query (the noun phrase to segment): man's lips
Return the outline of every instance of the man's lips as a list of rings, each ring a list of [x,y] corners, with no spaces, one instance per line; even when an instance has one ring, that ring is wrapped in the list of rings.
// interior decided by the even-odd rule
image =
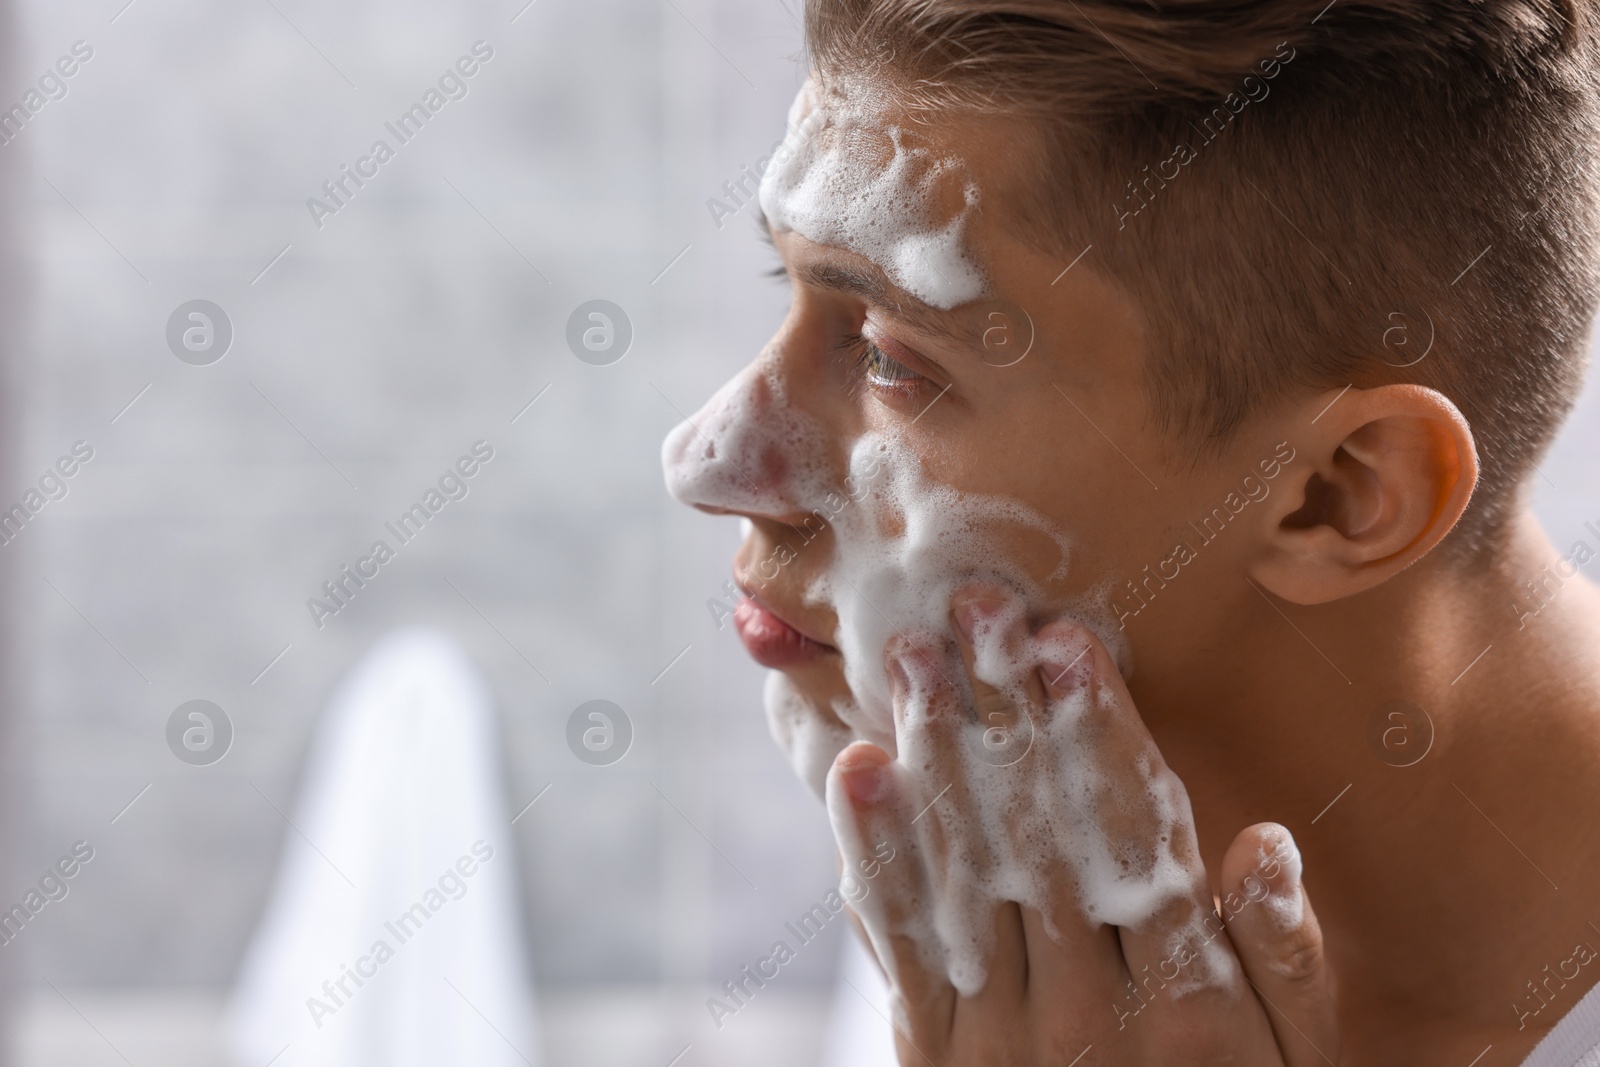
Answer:
[[[784,669],[801,665],[836,651],[833,647],[805,635],[771,610],[748,595],[738,603],[734,613],[734,623],[741,639],[753,659],[767,668]]]

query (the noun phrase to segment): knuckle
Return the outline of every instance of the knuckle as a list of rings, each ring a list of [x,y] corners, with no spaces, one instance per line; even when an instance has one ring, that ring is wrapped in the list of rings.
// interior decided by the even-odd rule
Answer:
[[[1267,965],[1274,980],[1286,986],[1301,987],[1313,984],[1320,979],[1324,969],[1324,947],[1319,933],[1303,927],[1288,935],[1268,956]]]

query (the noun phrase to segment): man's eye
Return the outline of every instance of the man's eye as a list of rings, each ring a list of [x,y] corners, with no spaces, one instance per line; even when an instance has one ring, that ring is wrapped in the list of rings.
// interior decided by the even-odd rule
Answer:
[[[885,353],[881,348],[864,338],[858,338],[855,343],[858,351],[857,364],[861,375],[870,386],[904,396],[914,395],[926,379],[902,363]]]

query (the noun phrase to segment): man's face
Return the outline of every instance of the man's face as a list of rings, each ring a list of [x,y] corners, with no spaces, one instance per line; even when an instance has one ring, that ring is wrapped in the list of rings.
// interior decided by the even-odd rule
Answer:
[[[860,736],[895,751],[881,662],[886,645],[947,620],[951,592],[979,587],[1022,602],[1034,620],[1066,615],[1097,631],[1131,679],[1187,670],[1230,606],[1255,595],[1240,576],[1253,499],[1268,494],[1285,457],[1270,426],[1246,428],[1219,458],[1181,455],[1153,423],[1144,374],[1144,326],[1138,308],[1096,269],[1093,248],[1045,256],[1012,237],[1005,197],[1024,177],[1013,170],[1028,129],[1019,122],[961,119],[911,127],[889,112],[880,120],[895,140],[850,131],[880,170],[829,176],[812,184],[844,191],[882,177],[897,147],[910,146],[936,174],[928,217],[900,228],[943,236],[894,244],[881,228],[856,241],[850,226],[828,228],[829,244],[778,226],[772,236],[794,290],[789,316],[754,362],[669,439],[664,452],[669,484],[680,498],[708,511],[744,515],[751,525],[734,562],[735,579],[752,598],[738,613],[739,631],[756,659],[784,674],[767,692],[775,732],[814,787],[839,747]],[[984,294],[943,309],[907,291],[912,286],[937,303],[957,253],[982,273]],[[885,201],[881,190],[854,195],[854,202]],[[962,187],[978,191],[970,205],[958,194]],[[805,213],[778,211],[775,223]]]

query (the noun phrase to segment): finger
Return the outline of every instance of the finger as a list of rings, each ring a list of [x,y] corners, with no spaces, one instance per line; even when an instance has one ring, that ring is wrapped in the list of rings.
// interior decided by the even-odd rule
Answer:
[[[987,962],[985,985],[974,995],[957,1001],[957,1027],[964,1017],[993,1024],[1014,1022],[1025,1002],[1030,979],[1030,962],[1020,906],[1010,901],[1002,901],[993,909],[991,934],[992,954]]]
[[[1028,900],[1015,908],[1023,946],[1016,978],[1026,983],[1018,991],[1048,1011],[1062,1004],[1117,995],[1127,981],[1115,930],[1084,922],[1078,900],[1079,881],[1060,852],[1043,848],[1041,833],[1058,820],[1060,801],[1045,782],[1061,756],[1045,745],[1033,750],[1046,706],[1046,678],[1060,679],[1088,647],[1080,641],[1072,654],[1063,656],[1060,640],[1053,640],[1048,626],[1040,638],[1031,633],[1022,602],[993,587],[969,586],[952,599],[952,616],[980,721],[967,727],[967,754],[982,765],[972,769],[985,782],[991,801],[1000,796],[1002,852],[1010,858],[1013,878],[1038,858],[1049,857],[1046,871],[1010,888]],[[1000,1000],[1011,995],[1009,981]]]
[[[910,821],[932,891],[931,920],[946,951],[946,972],[955,988],[964,996],[975,996],[988,980],[987,965],[994,953],[993,904],[983,887],[994,872],[1003,829],[994,820],[1005,817],[979,795],[985,784],[980,777],[987,768],[966,757],[975,723],[969,694],[955,647],[903,641],[892,648],[889,671],[897,712],[898,764],[904,769],[907,794],[914,808]],[[1003,966],[1021,969],[1025,961],[1005,960]]]
[[[1044,704],[1044,690],[1036,669],[1025,609],[1020,601],[987,586],[966,587],[952,599],[952,611],[962,662],[973,697],[977,728],[968,731],[970,754],[989,766],[1010,766],[1021,760],[1031,745],[1034,726]]]
[[[1290,832],[1279,824],[1262,822],[1239,833],[1224,858],[1220,874],[1224,892],[1223,911],[1230,937],[1247,977],[1266,1008],[1276,1041],[1288,1067],[1307,1067],[1340,1059],[1333,979],[1323,949],[1322,935],[1301,880],[1302,858]]]
[[[1046,697],[1045,675],[1060,677],[1062,668],[1041,669],[1041,651],[1055,649],[1034,639],[1022,601],[994,587],[968,586],[952,598],[952,619],[978,722],[965,725],[966,757],[990,802],[1002,795],[999,853],[1003,868],[1010,859],[1011,891],[1029,899],[1030,906],[1006,901],[996,916],[995,949],[988,982],[978,996],[957,1003],[956,1029],[971,1019],[974,1029],[994,1030],[1031,1004],[1041,1011],[1058,1014],[1062,1005],[1113,996],[1127,980],[1114,930],[1108,927],[1091,928],[1082,922],[1075,900],[1076,882],[1061,862],[1029,888],[1015,882],[1018,860],[1040,854],[1040,817],[1039,754],[1028,764]],[[1038,907],[1072,918],[1058,925],[1048,921]],[[1056,906],[1033,898],[1040,893],[1061,900]]]
[[[1037,712],[1043,702],[1043,689],[1035,671],[1026,608],[1021,600],[995,587],[969,584],[952,598],[952,616],[967,676],[971,682],[981,722],[988,723],[990,711],[1009,716],[1017,707]]]
[[[1019,775],[1026,775],[1032,786],[1014,795],[1013,806],[1033,832],[1021,855],[1040,856],[1039,828],[1056,838],[1056,846],[1045,850],[1046,865],[1033,904],[1021,911],[1028,948],[1030,999],[1042,1005],[1122,997],[1129,981],[1115,927],[1091,918],[1086,903],[1090,893],[1079,862],[1086,854],[1084,837],[1094,837],[1091,846],[1106,849],[1109,845],[1089,825],[1085,813],[1062,801],[1070,792],[1077,743],[1071,722],[1092,672],[1083,662],[1090,650],[1086,632],[1068,621],[1049,623],[1030,638],[1027,655],[1029,693],[1037,694],[1032,734],[1021,742],[1026,752],[1013,755]],[[1065,843],[1059,837],[1064,826],[1070,828]]]
[[[1090,926],[1077,917],[1075,898],[1072,904],[1074,919],[1069,925],[1047,919],[1042,912],[1031,907],[1020,907],[1028,964],[1027,1000],[1034,1011],[1056,1012],[1065,1004],[1116,1003],[1129,993],[1129,979],[1115,928],[1105,924]],[[1060,890],[1064,896],[1072,895],[1070,883]]]
[[[963,715],[947,715],[936,719],[936,746],[959,762],[961,791],[940,818],[947,834],[958,818],[966,835],[983,822],[972,805],[982,799],[965,793],[984,790],[983,778],[1018,760],[1031,740],[1031,717],[1042,698],[1042,685],[1034,695],[1023,681],[1031,673],[1022,666],[1027,636],[1026,614],[1020,602],[994,587],[970,586],[952,597],[952,613],[964,679],[971,696]],[[1030,980],[1030,960],[1021,907],[1010,900],[995,905],[984,967],[985,981],[980,991],[957,1001],[956,1028],[969,1019],[977,1029],[1012,1023],[1025,1000]],[[991,842],[987,834],[981,835],[985,862],[993,864],[1022,845],[1016,832],[1016,813],[1008,811],[1003,832],[1009,835],[1008,843]],[[983,766],[973,767],[973,757]]]
[[[933,897],[910,825],[905,793],[885,752],[868,742],[858,741],[845,748],[835,759],[827,777],[825,796],[830,821],[842,858],[841,891],[859,917],[893,991],[897,1017],[894,1024],[920,1043],[947,1035],[956,995],[945,977],[943,956],[929,918]]]
[[[1187,794],[1177,776],[1166,767],[1105,647],[1086,629],[1062,621],[1040,631],[1046,666],[1041,670],[1051,702],[1051,736],[1069,739],[1074,761],[1068,793],[1077,815],[1090,827],[1086,887],[1092,917],[1118,927],[1117,939],[1137,1004],[1184,999],[1187,1006],[1203,1010],[1193,996],[1200,993],[1220,994],[1222,1000],[1235,1000],[1244,992],[1239,970],[1213,911],[1210,889],[1199,853]]]

